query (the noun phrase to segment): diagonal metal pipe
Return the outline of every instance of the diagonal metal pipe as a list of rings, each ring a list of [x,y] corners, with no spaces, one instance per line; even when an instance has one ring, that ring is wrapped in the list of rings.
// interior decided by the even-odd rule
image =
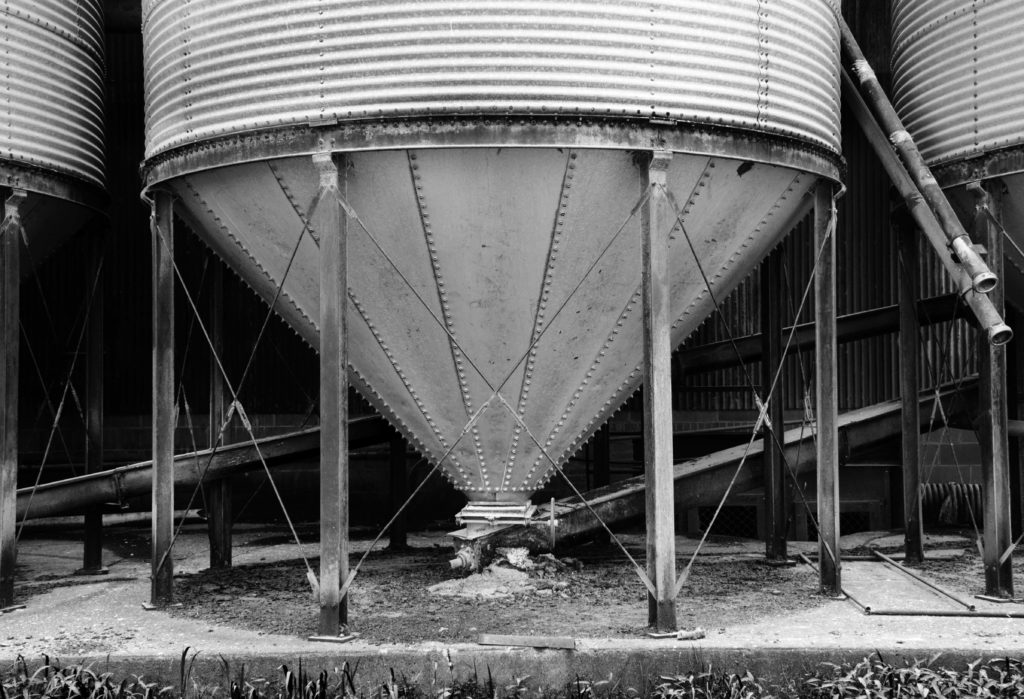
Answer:
[[[83,512],[90,507],[123,502],[126,498],[144,495],[152,491],[152,461],[138,463],[40,485],[36,488],[22,488],[17,491],[17,519],[31,519]],[[207,469],[202,468],[212,452],[205,450],[175,456],[174,487],[194,487],[204,476],[208,482],[262,467],[255,447],[251,441],[217,448]],[[310,428],[302,431],[256,440],[269,467],[292,464],[298,459],[313,457],[320,451],[320,428]],[[349,448],[354,449],[386,442],[395,434],[393,428],[380,416],[371,416],[349,420]],[[30,492],[35,490],[30,503]]]
[[[497,526],[485,533],[453,532],[456,545],[468,547],[463,557],[473,565],[480,565],[500,546],[525,546],[538,551],[550,550],[552,533],[557,546],[580,542],[601,531],[605,525],[609,526],[642,516],[646,507],[644,476],[637,476],[583,493],[583,499],[572,497],[554,502],[554,520],[549,507],[541,506],[542,511],[527,523],[513,526]],[[730,481],[735,477],[734,492],[742,492],[762,485],[761,461],[764,444],[759,440],[747,449],[742,444],[674,464],[674,480],[676,507],[683,508],[716,504]],[[900,435],[903,429],[900,399],[843,413],[839,418],[839,426],[845,451],[853,452],[875,448]],[[929,416],[937,398],[951,419],[956,418],[976,404],[976,385],[971,382],[959,387],[948,385],[938,391],[931,389],[919,395],[922,433],[930,428]],[[787,430],[783,440],[789,464],[796,474],[815,468],[816,458],[812,443],[816,432],[805,425]],[[744,467],[737,475],[736,468],[742,460]]]
[[[986,295],[978,290],[968,271],[964,269],[962,256],[959,262],[950,254],[948,238],[943,227],[892,147],[848,72],[843,70],[843,95],[886,172],[905,202],[909,213],[937,252],[948,273],[957,284],[964,302],[968,305],[992,344],[999,345],[1009,342],[1014,334]]]
[[[859,46],[850,28],[841,15],[837,15],[841,33],[841,49],[844,68],[844,89],[853,86],[853,92],[860,96],[870,110],[873,120],[887,137],[886,152],[891,156],[895,148],[905,166],[904,172],[913,184],[916,195],[922,198],[933,214],[948,246],[968,276],[973,290],[979,293],[987,293],[994,288],[998,280],[974,248],[971,239],[942,191],[911,136],[900,119]],[[857,83],[851,83],[850,73],[857,77]],[[858,113],[858,119],[864,127],[862,115]],[[878,149],[876,142],[869,138],[874,146]],[[900,189],[905,198],[909,197]]]

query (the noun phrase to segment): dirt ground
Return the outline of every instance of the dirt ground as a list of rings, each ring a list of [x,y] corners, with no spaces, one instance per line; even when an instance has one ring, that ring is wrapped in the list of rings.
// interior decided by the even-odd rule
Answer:
[[[414,649],[485,648],[475,643],[478,633],[572,636],[579,648],[602,652],[643,652],[690,643],[704,649],[783,649],[820,654],[851,649],[889,648],[930,654],[934,648],[983,653],[1024,651],[1024,619],[867,615],[854,602],[833,600],[817,595],[818,575],[807,565],[776,569],[762,564],[764,544],[755,540],[710,537],[677,601],[679,628],[703,627],[707,635],[696,642],[648,638],[645,590],[622,552],[610,546],[587,545],[558,554],[580,561],[557,572],[503,573],[501,579],[467,579],[449,570],[450,540],[442,530],[410,533],[410,552],[374,551],[350,589],[352,627],[361,637],[345,645],[345,653],[387,654]],[[174,660],[186,646],[217,656],[331,652],[307,639],[317,628],[317,606],[306,578],[303,556],[318,568],[315,526],[299,530],[302,545],[295,545],[285,527],[241,526],[235,532],[233,570],[209,571],[206,529],[198,523],[186,526],[175,547],[175,598],[183,606],[152,611],[142,609],[150,596],[148,526],[109,527],[104,554],[110,575],[90,578],[72,575],[81,562],[81,533],[64,527],[27,532],[20,543],[15,599],[26,608],[0,617],[0,660],[49,654],[64,657],[165,657]],[[965,598],[983,590],[983,575],[971,533],[948,532],[926,536],[929,559],[921,571]],[[876,608],[950,608],[949,599],[902,598],[891,591],[892,571],[879,564],[849,561],[844,568],[855,595]],[[863,554],[875,549],[899,555],[903,535],[878,532],[843,536],[843,554]],[[682,535],[677,537],[678,569],[682,571],[698,542]],[[632,555],[643,563],[643,533],[625,532],[620,535]],[[368,547],[370,532],[352,537],[353,562]],[[790,552],[816,553],[814,542],[790,542]],[[441,596],[443,591],[485,591],[480,597]],[[994,605],[1000,610],[1021,611],[1020,605]]]
[[[401,553],[373,553],[361,569],[351,592],[352,629],[368,642],[387,643],[475,641],[479,633],[596,637],[639,636],[646,632],[645,589],[625,557],[611,546],[585,546],[562,554],[580,561],[579,569],[571,565],[561,572],[545,575],[533,570],[525,581],[499,586],[496,594],[467,597],[440,596],[429,589],[457,575],[448,569],[449,549],[420,548]],[[302,560],[292,560],[241,566],[227,572],[205,571],[179,578],[177,599],[184,605],[171,613],[266,632],[304,636],[316,625],[316,615]],[[805,566],[776,568],[751,559],[726,555],[696,561],[679,606],[679,627],[715,629],[758,617],[782,616],[824,603],[815,592],[816,576]]]

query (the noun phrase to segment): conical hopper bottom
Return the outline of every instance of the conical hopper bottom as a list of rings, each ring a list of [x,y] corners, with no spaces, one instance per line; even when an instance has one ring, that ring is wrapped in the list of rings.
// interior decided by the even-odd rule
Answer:
[[[96,212],[83,205],[56,197],[30,192],[20,207],[20,214],[24,231],[20,269],[22,280],[32,275],[37,267],[43,262],[57,249],[96,216]]]
[[[348,222],[349,317],[351,376],[365,396],[435,462],[443,458],[444,473],[473,501],[524,502],[637,388],[641,380],[640,210],[642,171],[631,152],[620,150],[509,147],[373,151],[350,154],[344,177],[345,199],[355,217]],[[704,272],[720,298],[736,285],[792,225],[816,176],[787,168],[709,156],[676,154],[668,173],[669,187]],[[318,177],[308,156],[219,168],[173,179],[184,218],[265,298],[272,298],[292,255],[315,196]],[[318,230],[299,242],[277,311],[316,347],[319,285]],[[684,234],[677,225],[671,236],[673,343],[683,341],[714,308]]]

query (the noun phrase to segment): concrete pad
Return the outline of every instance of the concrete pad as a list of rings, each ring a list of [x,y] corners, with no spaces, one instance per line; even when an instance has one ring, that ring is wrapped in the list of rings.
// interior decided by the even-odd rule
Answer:
[[[118,549],[115,532],[110,533],[113,542],[106,554],[110,573],[106,578],[70,578],[80,556],[79,542],[50,538],[23,539],[18,568],[18,594],[34,593],[25,609],[0,617],[0,666],[8,666],[20,654],[31,662],[46,653],[67,662],[83,660],[119,676],[142,673],[150,679],[176,685],[181,653],[187,647],[201,651],[193,672],[199,684],[224,686],[244,668],[246,678],[275,677],[280,664],[330,670],[345,661],[361,663],[357,680],[368,688],[378,686],[392,667],[429,689],[432,683],[449,680],[448,652],[457,678],[466,679],[474,666],[482,673],[489,667],[496,680],[507,684],[528,674],[532,685],[558,686],[579,676],[596,680],[610,676],[631,687],[647,678],[697,669],[703,661],[732,669],[747,669],[768,677],[807,670],[824,661],[858,660],[879,649],[888,660],[927,657],[941,651],[949,663],[1007,655],[1024,657],[1024,620],[980,618],[879,617],[866,615],[848,601],[817,602],[812,576],[808,576],[807,608],[784,616],[750,617],[723,627],[707,627],[707,636],[697,641],[656,640],[641,637],[577,638],[577,651],[489,647],[468,643],[425,642],[407,645],[376,645],[359,638],[342,645],[313,643],[304,637],[265,633],[141,608],[149,596],[149,565],[143,554]],[[315,545],[275,543],[266,530],[244,530],[236,536],[236,561],[286,560],[316,554]],[[206,533],[192,528],[184,533],[176,548],[175,563],[179,571],[196,571],[206,566]],[[707,558],[758,555],[760,542],[706,543]],[[421,546],[443,546],[443,534],[414,535],[411,540]],[[639,596],[629,614],[642,614],[647,604]],[[857,564],[849,562],[844,570],[855,585]],[[688,599],[684,590],[680,607],[701,602]],[[680,568],[690,556],[682,546]],[[634,575],[624,567],[623,577]]]

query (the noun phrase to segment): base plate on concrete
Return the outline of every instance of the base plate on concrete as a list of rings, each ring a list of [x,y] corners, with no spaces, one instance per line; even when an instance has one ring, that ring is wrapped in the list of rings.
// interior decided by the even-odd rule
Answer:
[[[173,603],[166,605],[155,605],[151,603],[146,602],[141,605],[145,611],[157,611],[165,609],[174,608],[183,608],[183,603]]]
[[[360,635],[357,633],[348,633],[350,634],[335,636],[322,636],[316,635],[308,637],[308,640],[314,642],[339,643],[346,643],[355,639]]]
[[[994,603],[1005,604],[1013,603],[1018,604],[1024,602],[1024,598],[1005,598],[981,594],[977,594],[974,598]]]
[[[105,567],[99,568],[83,568],[77,569],[74,573],[75,576],[100,576],[109,574],[109,569]]]

